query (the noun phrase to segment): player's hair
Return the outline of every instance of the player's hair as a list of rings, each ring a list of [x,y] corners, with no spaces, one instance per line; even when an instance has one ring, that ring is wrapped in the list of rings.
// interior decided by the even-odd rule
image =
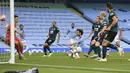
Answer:
[[[72,23],[72,24],[76,25],[73,23]]]
[[[102,16],[106,17],[106,15],[105,11],[101,11],[100,14],[100,15],[104,15]]]
[[[19,17],[16,15],[14,15],[14,18]]]
[[[84,33],[82,29],[78,29],[75,31],[79,31],[81,34],[82,36],[83,34]]]
[[[56,24],[56,21],[52,21],[55,22]]]
[[[106,4],[107,8],[112,9],[113,9],[113,7],[112,3],[109,2]]]
[[[24,25],[20,24],[19,27],[20,25],[20,27]]]
[[[98,16],[96,17],[100,19],[98,20],[101,20],[100,16]]]

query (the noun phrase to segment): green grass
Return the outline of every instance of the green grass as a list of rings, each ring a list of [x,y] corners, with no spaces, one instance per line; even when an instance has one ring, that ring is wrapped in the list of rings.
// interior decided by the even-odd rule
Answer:
[[[40,73],[130,73],[130,62],[128,62],[128,58],[130,58],[129,53],[125,53],[125,57],[119,57],[117,53],[111,53],[110,57],[109,57],[107,62],[99,62],[92,59],[87,58],[83,56],[83,52],[81,55],[81,59],[77,60],[70,58],[63,53],[55,53],[50,57],[42,57],[42,54],[38,53],[40,54],[34,54],[30,56],[29,57],[26,53],[26,60],[16,60],[16,64],[13,65],[9,64],[0,64],[0,73],[2,73],[9,70],[18,70],[22,71],[20,70],[25,70],[29,68],[36,67],[38,68]]]

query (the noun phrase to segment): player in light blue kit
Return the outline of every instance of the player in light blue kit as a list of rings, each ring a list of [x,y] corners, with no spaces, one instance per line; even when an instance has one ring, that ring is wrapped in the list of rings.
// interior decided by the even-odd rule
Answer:
[[[73,22],[71,25],[71,28],[68,29],[66,34],[65,37],[68,36],[71,44],[74,40],[76,36],[76,31],[75,24]]]
[[[75,59],[80,59],[80,55],[79,54],[82,50],[82,49],[84,46],[85,45],[84,42],[86,38],[83,36],[83,30],[81,29],[77,29],[76,31],[76,35],[78,38],[78,39],[73,41],[73,43],[67,44],[64,45],[67,46],[73,46],[70,51],[67,52],[67,55],[70,56],[75,57]]]
[[[29,56],[30,54],[31,56],[32,52],[28,47],[26,43],[25,36],[24,26],[21,24],[19,26],[20,30],[19,28],[20,35],[19,36],[24,48],[26,48],[23,52],[24,54],[27,50],[29,52]]]

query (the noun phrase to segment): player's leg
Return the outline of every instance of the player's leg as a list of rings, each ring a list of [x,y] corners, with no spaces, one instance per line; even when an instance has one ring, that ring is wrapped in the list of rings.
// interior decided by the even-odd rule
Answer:
[[[90,43],[90,48],[87,54],[83,55],[87,57],[88,57],[92,51],[93,50],[94,50],[94,54],[97,54],[97,52],[95,48],[95,46],[96,40],[94,38]]]
[[[21,49],[19,46],[19,45],[18,41],[15,41],[15,47],[19,55],[22,54],[20,49]]]
[[[114,40],[114,41],[118,47],[120,47],[120,43],[119,36],[117,34]]]
[[[106,40],[103,40],[102,45],[102,59],[98,60],[101,61],[107,61],[107,59],[105,58],[107,58],[106,54],[107,50],[107,46],[110,42]]]
[[[32,52],[30,48],[26,45],[24,45],[27,50],[29,53],[29,55],[32,55]]]
[[[107,48],[107,55],[106,53],[108,59],[109,56],[111,51],[110,48]]]
[[[88,55],[91,53],[94,47],[94,45],[96,41],[94,40],[95,36],[93,36],[90,43],[90,48],[88,52]]]
[[[97,51],[98,57],[97,59],[101,58],[101,53],[100,46],[100,42],[98,40],[95,45],[97,47],[95,47]]]
[[[15,43],[16,41],[19,46],[20,50],[21,54],[23,51],[23,46],[19,38],[15,36]]]
[[[119,37],[117,34],[114,40],[115,44],[116,42],[116,47],[119,47],[117,48],[120,56],[124,56],[123,48],[120,46],[120,42]]]
[[[71,50],[67,52],[66,51],[66,55],[70,57],[72,56],[72,50]]]
[[[51,56],[52,54],[52,53],[49,46],[54,42],[54,41],[48,38],[45,42],[44,45],[43,49],[44,47],[44,56],[47,56],[47,49],[48,50],[50,54],[48,56]]]
[[[123,49],[122,48],[117,46],[110,43],[111,44],[108,44],[107,48],[108,47],[117,51],[118,51],[120,56],[123,56]],[[107,52],[108,56],[109,54],[110,49],[107,49],[108,54]]]
[[[46,46],[48,46],[47,42],[46,44],[45,42],[43,46],[45,47],[43,47],[44,51],[44,56],[47,56],[47,51]]]
[[[118,47],[112,44],[108,44],[110,45],[106,46],[115,50],[118,51]],[[115,37],[114,39],[114,43],[115,41],[116,40],[119,38]]]
[[[118,41],[116,42],[115,42],[118,47],[122,47],[120,45],[120,42]]]
[[[69,47],[70,49],[67,53],[66,51],[67,56],[74,57],[72,56],[76,57],[73,55],[73,51],[74,45]],[[71,44],[72,44],[76,41],[74,39],[70,39],[69,42]]]
[[[107,46],[112,42],[117,34],[117,32],[113,32],[109,31],[110,32],[106,32],[108,33],[106,34],[102,43],[103,50],[102,51],[103,55],[102,59],[98,60],[101,61],[107,61],[107,57],[106,54],[107,50]]]
[[[106,47],[108,47],[117,51],[118,51],[118,47],[112,44],[108,44],[108,46]]]
[[[49,40],[49,37],[45,42],[43,46],[44,52],[44,56],[47,56],[47,48]]]
[[[80,55],[78,54],[81,52],[75,52],[74,55],[76,56],[75,59],[80,59]]]
[[[15,47],[18,53],[19,57],[19,60],[21,56],[20,55],[22,54],[20,49],[21,49],[19,46],[18,40],[17,42],[15,38]],[[10,44],[10,37],[6,37],[6,42],[9,46]]]
[[[75,52],[77,51],[73,48],[75,47],[71,47],[71,51],[70,49],[67,53],[66,51],[66,55],[72,58],[75,58],[76,57]]]
[[[82,52],[82,48],[81,47],[77,47],[76,50],[76,55],[75,53],[76,57],[75,59],[80,59],[80,57],[79,53]]]
[[[28,46],[24,44],[23,46],[25,49],[23,52],[23,53],[28,52],[30,54],[28,55],[32,55],[32,53],[31,48],[30,50]]]
[[[110,40],[111,36],[110,38],[110,33],[107,33],[104,38],[102,44],[102,59],[98,60],[101,61],[107,61],[106,57],[107,58],[106,54],[107,50],[108,43],[109,44],[110,44]]]
[[[30,50],[26,43],[26,40],[22,40],[24,41],[21,41],[23,45],[23,48],[24,46],[25,50],[23,50],[23,52],[24,54],[27,50],[30,56],[32,53],[31,48]]]
[[[71,53],[72,51],[72,55],[75,56],[75,59],[80,59],[80,55],[79,54],[82,50],[82,48],[80,47],[73,47]]]
[[[100,45],[102,45],[102,43],[106,34],[107,33],[104,33],[100,35],[100,39],[99,37],[95,45],[98,53],[98,58],[95,60],[99,60],[101,57],[101,52]]]
[[[114,39],[114,42],[118,44],[118,46],[116,45],[110,44],[106,47],[108,47],[117,51],[118,51],[120,56],[123,56],[123,50],[120,46],[120,41],[118,36],[117,35]]]
[[[100,42],[98,42],[98,37],[95,37],[94,41],[95,40],[93,47],[94,53],[96,53],[92,56],[90,57],[93,58],[98,58],[98,54],[100,51]]]
[[[51,49],[50,51],[50,46],[47,46],[47,48],[49,52],[48,58],[49,57],[52,55]]]
[[[94,38],[94,35],[91,39],[90,43],[90,47],[89,51],[85,54],[83,55],[87,57],[88,57],[92,51],[91,47],[91,43]]]
[[[15,40],[14,38],[15,42],[15,47],[18,53],[19,57],[19,59],[24,59],[24,55],[22,53],[20,42],[20,41],[15,35]],[[9,45],[10,47],[10,37],[6,37],[5,43]]]
[[[15,36],[15,42],[17,51],[18,49],[19,59],[24,59],[24,56],[22,52],[23,46],[19,38]]]

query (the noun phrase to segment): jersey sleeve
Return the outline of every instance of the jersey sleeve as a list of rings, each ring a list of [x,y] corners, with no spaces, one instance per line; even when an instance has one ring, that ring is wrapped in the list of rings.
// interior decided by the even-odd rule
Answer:
[[[119,29],[122,28],[121,25],[121,23],[119,23],[118,26]]]
[[[7,28],[8,31],[10,29],[10,25],[8,24],[6,28]]]
[[[68,35],[70,31],[71,30],[67,29],[66,35]]]
[[[56,33],[60,32],[59,28],[58,27],[56,32],[58,32]]]
[[[103,26],[107,26],[107,21],[104,21],[103,24]]]
[[[92,26],[92,30],[94,30],[94,23]]]
[[[110,17],[116,16],[117,15],[113,12],[112,12],[108,15],[110,15]]]
[[[49,30],[48,34],[50,35],[51,28],[49,28]]]
[[[86,39],[82,37],[80,39],[75,42],[78,44],[84,41]]]
[[[22,34],[25,34],[25,31],[23,29]]]

